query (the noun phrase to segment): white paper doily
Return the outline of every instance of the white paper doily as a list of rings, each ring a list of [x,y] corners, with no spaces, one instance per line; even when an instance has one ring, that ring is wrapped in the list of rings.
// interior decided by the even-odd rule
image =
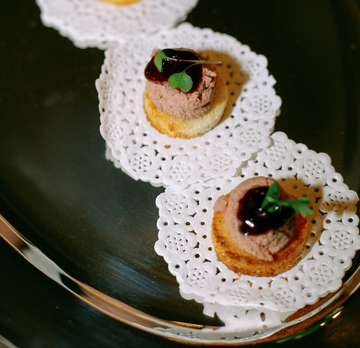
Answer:
[[[265,312],[269,327],[279,325],[282,318],[309,304],[313,304],[329,293],[337,290],[342,283],[344,272],[350,268],[356,250],[360,249],[360,238],[357,226],[359,221],[356,211],[357,194],[346,186],[341,175],[335,171],[327,154],[314,152],[302,144],[297,144],[280,131],[272,135],[273,145],[259,153],[255,161],[251,161],[238,177],[230,179],[218,179],[193,185],[183,191],[170,186],[157,197],[156,204],[159,209],[158,229],[159,233],[155,248],[158,255],[162,256],[168,264],[169,271],[176,276],[182,296],[187,299],[193,299],[204,304],[204,313],[211,315],[215,313],[229,326],[236,326],[249,309],[254,318],[252,323],[247,319],[247,325],[264,324],[258,315]],[[299,197],[305,194],[310,198],[315,214],[308,216],[309,234],[300,262],[290,270],[272,278],[243,276],[239,277],[218,260],[211,241],[211,226],[213,214],[213,206],[218,196],[229,192],[242,181],[253,176],[271,176],[276,180],[288,191]]]
[[[147,36],[156,32],[168,29],[186,19],[187,15],[196,5],[199,0],[183,0],[179,1],[169,0],[141,0],[135,3],[127,5],[117,5],[96,0],[36,0],[41,10],[41,19],[45,25],[57,29],[62,35],[71,39],[75,45],[82,48],[89,47],[95,47],[103,49],[115,43],[123,43],[130,39],[135,39],[141,35]]]
[[[219,177],[233,177],[242,165],[259,151],[269,145],[270,137],[281,102],[274,89],[275,79],[267,72],[267,60],[264,56],[256,54],[229,35],[217,33],[209,29],[197,29],[186,22],[177,27],[164,33],[159,33],[145,39],[133,40],[123,47],[113,47],[105,50],[105,59],[101,74],[96,83],[100,101],[101,123],[100,131],[108,146],[107,157],[113,161],[134,179],[149,182],[155,186],[172,186],[182,188],[197,182]],[[144,69],[151,56],[154,47],[162,48],[173,47],[183,47],[190,48],[202,53],[212,60],[220,60],[224,63],[218,68],[228,85],[229,102],[222,121],[212,130],[202,136],[186,140],[171,138],[156,131],[147,120],[143,105],[143,95],[145,87]]]

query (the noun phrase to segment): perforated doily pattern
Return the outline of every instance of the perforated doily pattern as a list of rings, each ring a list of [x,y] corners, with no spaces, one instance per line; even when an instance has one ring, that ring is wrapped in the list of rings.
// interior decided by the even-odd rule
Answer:
[[[41,18],[44,24],[48,26],[56,29],[64,36],[72,40],[76,46],[84,48],[87,47],[95,47],[103,49],[115,43],[123,43],[130,39],[135,39],[142,35],[147,36],[159,31],[168,29],[174,26],[178,23],[186,19],[187,14],[196,6],[198,0],[183,0],[179,1],[167,0],[140,0],[135,3],[127,5],[118,5],[96,0],[36,0],[41,10]]]
[[[360,249],[360,239],[357,225],[359,221],[356,212],[357,194],[345,185],[341,175],[335,171],[327,154],[314,152],[302,144],[297,144],[291,140],[282,132],[272,134],[273,144],[259,153],[256,159],[251,161],[238,177],[227,179],[215,179],[205,183],[192,185],[183,191],[170,186],[157,197],[156,203],[159,209],[158,227],[159,231],[158,240],[155,245],[156,252],[164,258],[170,271],[176,278],[179,284],[181,294],[188,299],[192,299],[205,304],[204,312],[212,314],[216,312],[224,322],[231,323],[240,312],[249,309],[266,310],[279,314],[294,311],[317,301],[325,295],[338,289],[341,285],[344,272],[350,268],[356,250]],[[255,176],[271,176],[276,180],[289,192],[299,197],[306,194],[310,199],[315,214],[308,216],[309,234],[300,262],[290,270],[272,278],[239,276],[231,271],[218,260],[211,241],[211,225],[213,214],[213,205],[219,195],[228,193],[242,181]]]
[[[130,42],[124,47],[115,47],[107,49],[105,53],[105,60],[100,77],[95,83],[99,94],[101,118],[101,133],[108,147],[108,158],[112,160],[134,179],[149,182],[155,186],[172,186],[182,188],[194,183],[220,177],[230,177],[236,174],[240,167],[260,150],[269,145],[270,137],[281,102],[273,87],[275,80],[268,72],[266,58],[251,51],[248,46],[243,45],[231,36],[214,32],[209,29],[195,28],[186,22],[177,28],[142,39]],[[218,68],[227,83],[229,102],[222,121],[212,130],[202,136],[186,140],[171,138],[156,131],[147,120],[143,107],[143,95],[145,87],[144,69],[151,56],[151,52],[156,47],[160,48],[173,47],[184,47],[194,49],[212,60],[220,60],[224,63]]]

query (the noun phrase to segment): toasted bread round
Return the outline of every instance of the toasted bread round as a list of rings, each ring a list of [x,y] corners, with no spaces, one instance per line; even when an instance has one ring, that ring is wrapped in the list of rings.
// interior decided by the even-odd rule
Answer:
[[[240,249],[231,237],[229,232],[225,224],[225,217],[223,213],[216,211],[213,216],[211,236],[214,247],[218,257],[229,269],[238,274],[242,274],[261,277],[270,277],[284,272],[292,268],[301,256],[301,253],[307,238],[308,230],[308,225],[306,219],[299,214],[295,214],[296,220],[296,230],[292,238],[288,244],[275,255],[273,261],[267,261],[261,260],[250,254]]]
[[[187,139],[199,136],[207,132],[216,126],[222,117],[226,107],[228,99],[228,94],[226,84],[218,73],[217,80],[217,92],[214,98],[211,102],[209,110],[203,115],[196,118],[184,120],[173,116],[167,113],[159,111],[148,94],[147,88],[145,91],[144,96],[144,108],[147,115],[147,118],[151,125],[160,132],[174,138],[182,138]]]
[[[137,2],[140,0],[100,0],[100,1],[112,3],[118,5],[125,5]]]

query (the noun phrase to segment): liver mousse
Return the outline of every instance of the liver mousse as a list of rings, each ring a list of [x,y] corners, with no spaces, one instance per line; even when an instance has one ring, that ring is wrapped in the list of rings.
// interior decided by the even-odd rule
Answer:
[[[174,89],[169,86],[167,81],[163,81],[162,83],[152,82],[148,80],[146,82],[146,87],[150,97],[158,109],[180,119],[192,119],[201,116],[207,112],[210,106],[210,103],[216,95],[216,90],[217,86],[216,79],[217,74],[211,65],[202,64],[201,67],[202,71],[202,75],[197,88],[193,91],[185,93],[178,89]],[[159,51],[160,50],[153,50],[153,56]]]
[[[249,190],[258,187],[265,186],[269,186],[275,182],[272,178],[266,177],[257,177],[246,180],[240,184],[228,195],[219,197],[214,206],[214,210],[223,212],[225,216],[225,224],[232,238],[237,244],[239,248],[253,255],[261,260],[268,261],[273,261],[275,254],[288,244],[292,237],[296,228],[296,221],[294,213],[286,222],[282,227],[277,230],[277,237],[275,229],[271,229],[265,233],[256,235],[246,235],[240,232],[240,227],[242,223],[237,216],[239,208],[239,202]],[[282,198],[288,198],[286,193],[279,185],[279,191]]]

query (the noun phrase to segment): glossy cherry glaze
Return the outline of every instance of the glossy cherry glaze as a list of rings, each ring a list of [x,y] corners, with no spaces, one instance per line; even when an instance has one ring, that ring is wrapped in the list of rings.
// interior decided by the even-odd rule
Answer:
[[[193,62],[182,62],[165,59],[162,62],[162,72],[160,73],[154,63],[154,56],[152,58],[145,68],[145,78],[151,82],[160,83],[167,81],[172,74],[181,72],[187,69],[186,72],[191,78],[193,82],[193,86],[189,92],[193,91],[198,87],[202,74],[202,68],[201,64],[195,64],[195,66]],[[184,49],[165,49],[161,51],[163,51],[166,55],[168,57],[186,60],[201,60],[199,56],[198,56],[192,51]]]
[[[265,233],[270,230],[276,230],[283,225],[290,218],[293,213],[292,209],[287,207],[283,207],[274,213],[270,213],[261,210],[261,206],[268,189],[268,186],[259,187],[249,190],[239,202],[239,210],[237,216],[242,223],[239,231],[247,235],[256,235]]]

